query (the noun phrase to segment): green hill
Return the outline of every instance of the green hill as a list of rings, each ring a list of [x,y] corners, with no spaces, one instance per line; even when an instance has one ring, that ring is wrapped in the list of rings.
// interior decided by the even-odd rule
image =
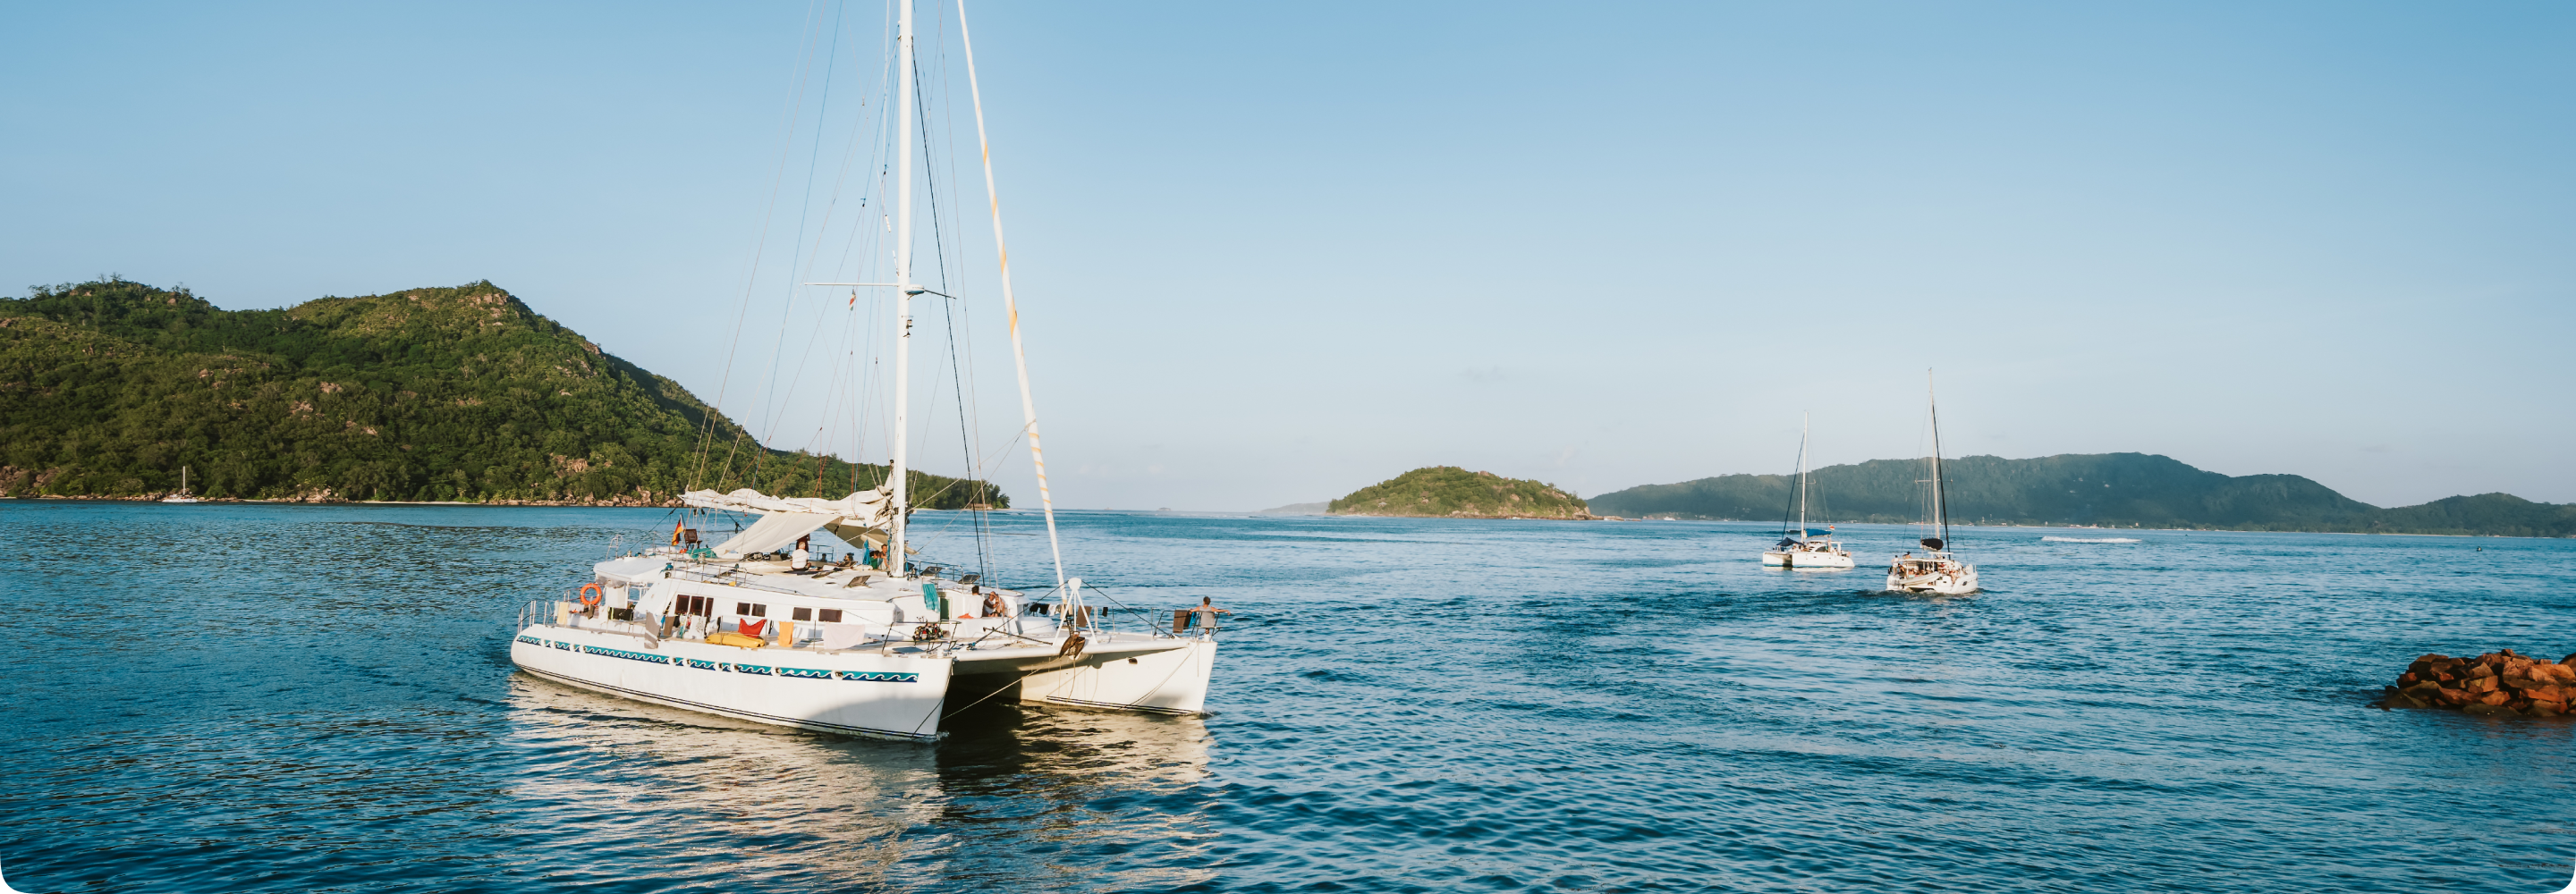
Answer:
[[[138,498],[174,491],[183,465],[194,467],[194,490],[213,498],[434,500],[662,504],[688,486],[834,497],[883,482],[887,467],[767,449],[673,382],[606,353],[488,282],[352,298],[322,298],[282,310],[225,311],[192,294],[114,279],[33,290],[26,299],[0,300],[0,495]],[[910,486],[925,508],[1008,503],[987,486],[916,472]]]
[[[1417,469],[1329,502],[1326,513],[1342,515],[1576,519],[1590,517],[1582,501],[1551,485],[1536,481],[1504,478],[1490,473],[1443,466]]]
[[[2383,509],[2352,500],[2316,482],[2296,475],[2230,476],[2198,469],[2164,456],[2120,453],[2015,459],[1976,455],[1943,463],[1949,514],[1954,523],[2490,535],[2576,537],[2576,505],[2537,504],[2504,494],[2449,498],[2420,506]],[[1790,508],[1791,475],[1729,475],[1674,484],[1635,487],[1592,498],[1592,510],[1609,514],[1707,519],[1779,520]],[[1922,460],[1878,460],[1811,471],[1811,520],[1850,522],[1913,522],[1925,514],[1920,479],[1927,477]]]

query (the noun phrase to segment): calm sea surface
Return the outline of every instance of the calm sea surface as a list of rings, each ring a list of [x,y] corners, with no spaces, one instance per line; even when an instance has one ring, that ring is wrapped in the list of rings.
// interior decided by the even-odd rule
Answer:
[[[1863,570],[1767,571],[1753,561],[1768,528],[1754,524],[1486,522],[1071,513],[1065,527],[1077,571],[1128,603],[1163,610],[1209,596],[1234,614],[1205,719],[1155,718],[986,704],[954,718],[941,744],[895,744],[767,729],[570,690],[513,672],[505,629],[517,605],[570,587],[619,534],[632,544],[668,529],[662,510],[81,504],[0,501],[1,603],[13,629],[0,748],[0,872],[24,891],[1616,891],[2556,891],[2576,854],[2576,724],[2364,707],[2419,652],[2576,652],[2576,541],[2138,531],[2136,544],[2044,542],[2113,532],[1960,528],[1990,590],[1971,598],[1903,598],[1875,592],[1906,527],[1845,527]],[[1033,516],[1002,515],[990,540],[999,579],[1037,582],[1045,544]],[[922,513],[931,559],[971,566],[975,547],[953,515]]]

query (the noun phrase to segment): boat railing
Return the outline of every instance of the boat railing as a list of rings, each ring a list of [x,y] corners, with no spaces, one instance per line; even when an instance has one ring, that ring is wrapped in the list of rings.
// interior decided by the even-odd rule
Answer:
[[[603,605],[586,605],[574,597],[560,600],[530,601],[520,608],[514,630],[524,630],[531,626],[563,627],[637,638],[657,646],[663,638],[652,633],[653,628],[635,621],[631,609],[613,609]]]
[[[763,631],[755,636],[771,648],[834,652],[966,647],[1002,640],[1030,646],[1055,646],[1061,642],[1012,629],[1019,624],[993,624],[991,618],[909,619],[887,623],[855,622],[862,629],[881,626],[858,641],[836,649],[823,649],[825,622],[761,618]],[[537,626],[576,629],[636,638],[654,647],[667,640],[702,641],[714,633],[740,633],[739,619],[730,616],[643,613],[598,602],[584,603],[574,590],[565,590],[561,599],[529,601],[519,608],[515,631]],[[1214,618],[1198,619],[1195,609],[1175,609],[1168,630],[1155,621],[1159,612],[1127,606],[1104,594],[1112,604],[1079,606],[1070,618],[1061,613],[1061,605],[1032,601],[1010,618],[1043,617],[1054,622],[1056,633],[1075,633],[1096,639],[1127,633],[1158,639],[1201,639],[1213,636],[1223,626]]]

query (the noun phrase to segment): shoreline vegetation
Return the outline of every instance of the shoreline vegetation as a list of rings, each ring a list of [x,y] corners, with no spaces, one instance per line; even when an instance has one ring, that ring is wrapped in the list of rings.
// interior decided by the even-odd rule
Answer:
[[[675,382],[607,352],[487,281],[350,298],[326,297],[281,309],[226,311],[184,289],[162,289],[114,278],[33,289],[25,299],[0,299],[0,497],[151,500],[177,492],[182,466],[193,468],[196,496],[211,501],[342,503],[381,501],[491,505],[674,506],[682,490],[751,488],[774,495],[836,497],[884,483],[889,467],[766,445]],[[918,508],[1008,507],[1009,499],[991,484],[914,471],[907,477]]]
[[[2539,503],[2502,493],[2451,497],[2416,506],[2383,508],[2355,501],[2303,476],[2281,474],[2233,476],[2202,470],[2161,455],[2116,453],[2015,459],[1977,455],[1943,462],[1946,502],[1954,525],[2150,530],[2209,530],[2562,538],[2576,536],[2576,504]],[[1792,476],[1739,474],[1624,489],[1590,499],[1593,511],[1645,518],[1764,521],[1780,518],[1791,498]],[[1821,511],[1810,513],[1817,523],[1909,523],[1921,517],[1921,460],[1873,460],[1811,470],[1811,490]]]

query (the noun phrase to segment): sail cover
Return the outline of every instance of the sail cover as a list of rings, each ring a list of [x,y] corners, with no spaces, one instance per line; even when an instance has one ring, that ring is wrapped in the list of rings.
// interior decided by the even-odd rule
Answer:
[[[713,548],[719,556],[736,556],[746,553],[776,551],[836,520],[832,514],[796,513],[773,513],[762,517],[757,523]]]
[[[747,488],[721,494],[711,489],[685,492],[681,502],[692,507],[742,512],[830,514],[869,526],[880,526],[891,520],[891,495],[887,488],[856,492],[837,500],[771,497]]]
[[[737,556],[744,553],[776,551],[817,530],[828,528],[845,542],[858,543],[850,537],[870,529],[881,530],[892,518],[890,490],[882,488],[857,492],[838,500],[772,497],[747,488],[723,494],[710,489],[683,493],[682,502],[692,507],[761,514],[762,518],[750,527],[712,549],[720,556]],[[882,545],[882,533],[871,539]]]

